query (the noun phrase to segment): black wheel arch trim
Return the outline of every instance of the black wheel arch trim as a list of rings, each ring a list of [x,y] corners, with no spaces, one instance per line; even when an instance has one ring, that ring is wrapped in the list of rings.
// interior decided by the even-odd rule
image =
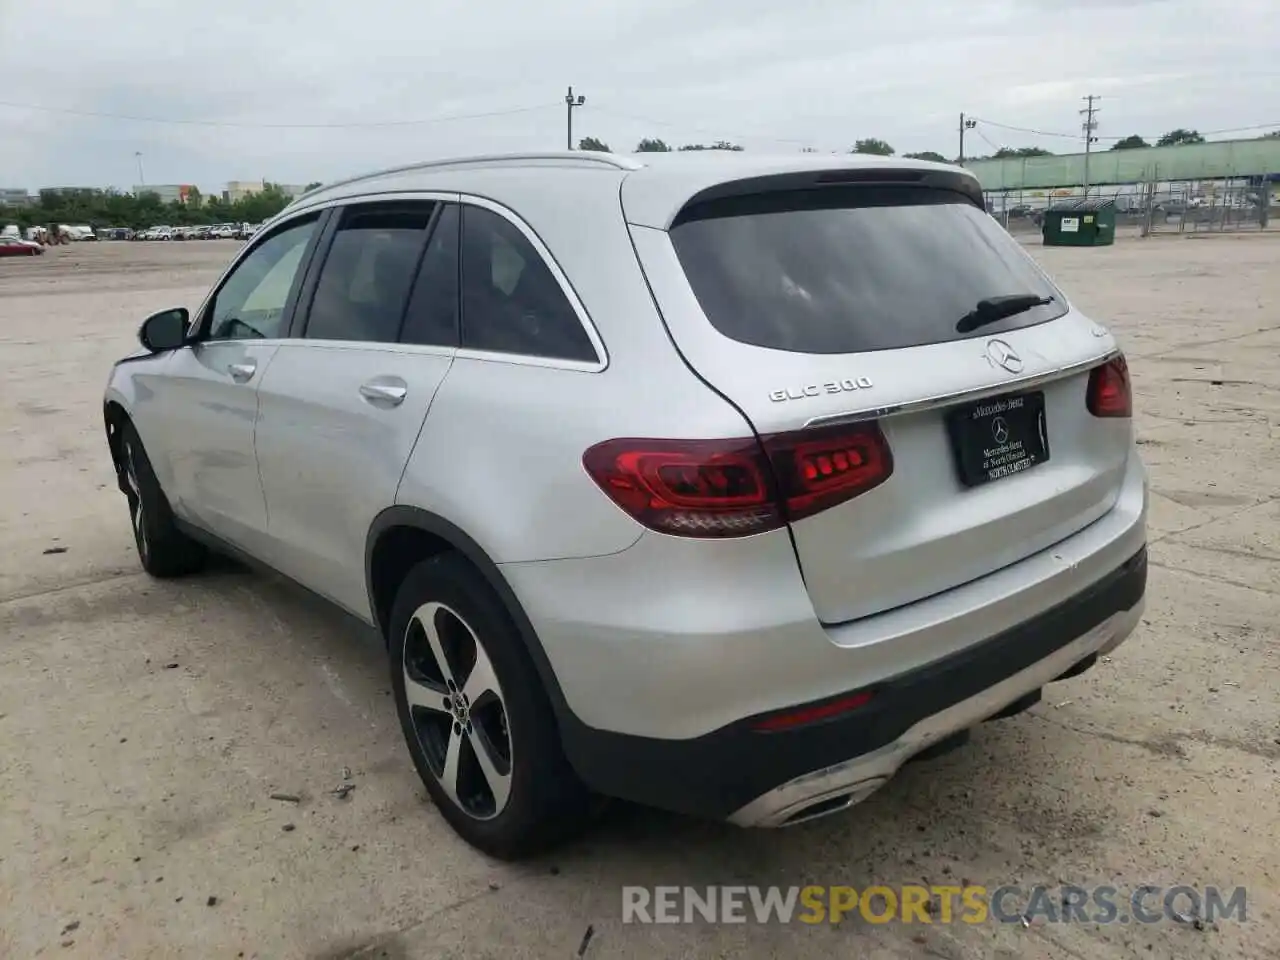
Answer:
[[[415,528],[439,538],[467,559],[480,573],[502,601],[533,663],[550,701],[563,735],[584,726],[569,707],[553,668],[534,627],[518,598],[497,565],[480,545],[458,526],[434,513],[421,508],[405,505],[398,505],[385,509],[374,518],[367,535],[365,554],[365,576],[371,614],[380,633],[387,639],[388,625],[378,607],[373,579],[373,560],[375,549],[381,535],[392,528],[405,527]]]

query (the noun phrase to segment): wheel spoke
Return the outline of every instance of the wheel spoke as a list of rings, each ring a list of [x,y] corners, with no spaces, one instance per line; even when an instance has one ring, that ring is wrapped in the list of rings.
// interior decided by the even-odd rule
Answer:
[[[491,662],[482,645],[477,642],[475,646],[475,662],[465,683],[462,690],[470,705],[475,705],[479,699],[484,693],[489,692],[501,699],[498,682]]]
[[[462,744],[462,736],[456,723],[450,726],[443,770],[440,779],[440,784],[453,802],[461,806],[458,789],[459,773]]]
[[[449,715],[450,711],[446,703],[449,693],[445,690],[437,690],[433,686],[415,679],[405,670],[404,675],[405,692],[407,701],[410,707],[418,707],[438,714]]]
[[[452,669],[446,656],[435,619],[436,613],[439,608],[437,604],[426,604],[414,613],[414,619],[422,629],[428,643],[429,648],[440,672],[447,685],[452,683],[456,686]]]
[[[487,738],[473,725],[467,733],[482,773],[493,795],[495,810],[500,811],[504,808],[510,791],[511,781],[511,773],[501,774],[495,765]]]

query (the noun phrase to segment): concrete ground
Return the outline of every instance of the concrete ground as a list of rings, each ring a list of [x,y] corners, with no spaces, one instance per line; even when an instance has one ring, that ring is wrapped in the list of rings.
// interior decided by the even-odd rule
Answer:
[[[0,425],[6,450],[0,480],[0,957],[199,958],[654,957],[1239,958],[1280,956],[1280,652],[1280,536],[1276,444],[1280,420],[1280,238],[1124,241],[1109,249],[1033,249],[1085,310],[1115,326],[1128,350],[1137,390],[1138,432],[1153,484],[1149,613],[1134,638],[1088,675],[1059,684],[1028,714],[982,727],[968,748],[911,768],[855,812],[782,832],[745,832],[626,807],[613,810],[583,841],[548,859],[515,867],[489,861],[457,840],[426,799],[402,745],[381,653],[326,608],[278,583],[227,565],[182,583],[154,583],[140,572],[103,440],[99,397],[112,359],[132,349],[139,319],[168,305],[195,305],[235,248],[223,243],[77,245],[53,250],[37,261],[0,261]],[[834,926],[622,925],[622,885],[917,883],[1248,886],[1248,921],[1199,930],[1192,924],[874,925],[855,917]],[[356,787],[345,801],[330,794],[347,768]]]

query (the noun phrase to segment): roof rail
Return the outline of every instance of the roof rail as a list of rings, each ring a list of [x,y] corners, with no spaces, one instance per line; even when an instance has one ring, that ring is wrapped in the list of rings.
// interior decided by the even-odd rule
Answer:
[[[514,164],[529,161],[571,161],[584,165],[597,165],[625,171],[641,170],[642,165],[627,157],[614,154],[592,151],[544,151],[539,152],[481,155],[447,159],[423,161],[379,170],[327,183],[301,194],[294,199],[294,204],[313,195],[335,188],[391,175],[426,170],[445,169],[454,167]]]

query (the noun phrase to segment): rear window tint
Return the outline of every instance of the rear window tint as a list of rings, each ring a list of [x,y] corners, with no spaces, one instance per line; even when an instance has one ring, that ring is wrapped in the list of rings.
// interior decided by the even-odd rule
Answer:
[[[751,345],[794,352],[834,354],[901,348],[1001,333],[1053,319],[1066,311],[1062,296],[996,221],[958,193],[927,188],[865,186],[728,198],[685,209],[669,233],[697,300],[713,326],[724,336]],[[987,298],[1032,293],[1055,301],[965,332],[957,329],[957,322]]]

